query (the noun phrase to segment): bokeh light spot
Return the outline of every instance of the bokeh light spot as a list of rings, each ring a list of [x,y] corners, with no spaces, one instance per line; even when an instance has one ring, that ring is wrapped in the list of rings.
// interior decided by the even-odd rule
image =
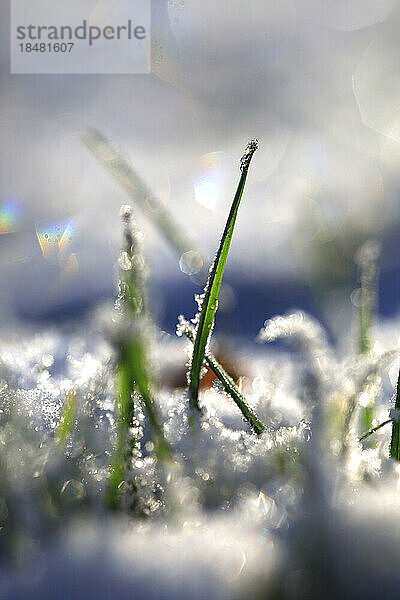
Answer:
[[[61,490],[61,494],[66,498],[73,500],[79,500],[84,498],[85,494],[85,490],[84,485],[80,482],[74,479],[71,479],[64,482]]]
[[[202,269],[203,265],[203,260],[200,254],[195,251],[191,250],[183,253],[180,258],[179,263],[180,268],[182,272],[190,276],[196,274]]]
[[[226,207],[227,199],[231,197],[231,191],[232,181],[235,181],[237,173],[233,169],[234,164],[227,153],[221,151],[217,151],[203,155],[200,159],[200,165],[199,174],[194,183],[194,193],[196,201],[201,205],[213,211],[224,211]]]

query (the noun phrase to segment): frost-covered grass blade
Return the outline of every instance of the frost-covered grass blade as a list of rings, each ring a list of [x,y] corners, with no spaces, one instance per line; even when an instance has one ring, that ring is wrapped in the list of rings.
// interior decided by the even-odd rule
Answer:
[[[392,408],[392,433],[390,449],[390,457],[400,462],[400,371],[399,373],[395,398],[395,402],[394,411]]]
[[[217,253],[215,257],[199,308],[199,312],[189,376],[189,394],[191,406],[199,410],[198,402],[199,384],[207,345],[212,331],[222,279],[240,203],[244,188],[250,163],[253,155],[258,146],[257,140],[251,140],[248,145],[240,163],[241,175],[226,224]]]
[[[387,368],[390,363],[394,360],[397,355],[396,351],[388,351],[379,356],[371,360],[366,369],[362,372],[360,377],[356,379],[355,391],[348,397],[345,410],[343,416],[343,423],[341,441],[341,456],[345,455],[348,450],[348,438],[351,422],[357,409],[359,408],[359,399],[363,394],[370,396],[375,397],[376,393],[378,374],[380,370]],[[371,426],[365,433],[371,432]],[[359,440],[364,439],[364,432]],[[365,435],[366,439],[370,435]]]
[[[114,509],[118,508],[119,490],[132,456],[132,452],[136,442],[135,437],[129,435],[130,428],[134,426],[134,404],[133,400],[134,382],[123,347],[121,351],[117,361],[115,379],[117,390],[117,436],[116,443],[110,466],[110,476],[108,486],[106,493],[106,502],[109,508]]]
[[[205,355],[205,361],[220,381],[226,393],[230,395],[237,406],[242,413],[244,417],[256,434],[261,434],[265,429],[265,427],[254,412],[249,406],[245,398],[233,380],[223,367],[217,360],[210,351],[206,350]],[[192,329],[188,323],[182,321],[181,326],[181,330],[188,339],[193,343],[194,341],[194,334]]]
[[[132,380],[137,391],[140,395],[143,401],[146,417],[150,425],[157,458],[161,461],[169,461],[172,457],[172,451],[164,436],[162,426],[156,405],[152,394],[153,380],[149,370],[149,362],[145,334],[142,327],[134,328],[134,335],[132,340],[125,349],[125,359]]]
[[[118,356],[116,366],[117,408],[118,421],[116,446],[111,464],[111,472],[107,500],[110,507],[117,507],[119,488],[125,472],[129,467],[136,439],[128,432],[135,424],[134,395],[136,391],[141,397],[146,415],[151,427],[156,456],[161,462],[170,459],[172,455],[171,449],[165,439],[156,407],[151,392],[153,383],[147,349],[146,331],[149,326],[146,314],[144,263],[142,255],[139,236],[132,226],[132,215],[130,206],[125,206],[120,210],[123,223],[123,241],[120,260],[120,271],[119,292],[116,306],[120,321],[120,329],[117,335]]]
[[[76,409],[77,395],[75,389],[71,389],[66,393],[63,404],[61,417],[55,431],[55,438],[57,447],[61,450],[63,449],[66,443],[67,439],[71,432],[74,424],[75,413]]]
[[[388,419],[383,422],[372,428],[360,436],[359,439],[360,442],[367,438],[371,435],[379,430],[388,424],[392,422],[392,419]]]

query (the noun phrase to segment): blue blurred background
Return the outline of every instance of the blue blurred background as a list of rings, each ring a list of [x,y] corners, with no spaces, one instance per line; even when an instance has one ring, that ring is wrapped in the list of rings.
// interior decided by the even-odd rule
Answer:
[[[111,175],[103,170],[80,140],[87,127],[98,127],[130,162],[206,257],[214,255],[237,182],[239,159],[249,138],[258,137],[261,144],[251,168],[226,271],[216,331],[237,339],[253,340],[265,319],[293,308],[302,308],[319,317],[329,328],[333,337],[348,329],[352,316],[351,292],[358,286],[353,257],[361,243],[372,238],[382,241],[379,308],[382,317],[394,316],[399,310],[400,162],[400,80],[399,45],[400,10],[397,0],[330,1],[306,0],[211,2],[153,0],[151,75],[9,75],[9,13],[5,2],[0,7],[0,135],[0,240],[1,274],[0,309],[4,319],[10,316],[42,326],[82,314],[115,294],[119,249],[119,206],[131,201]],[[161,327],[172,334],[179,312],[191,317],[197,309],[192,296],[202,290],[187,273],[197,269],[186,257],[177,257],[145,215],[137,208],[137,221],[143,232],[149,268],[149,295],[154,316]]]

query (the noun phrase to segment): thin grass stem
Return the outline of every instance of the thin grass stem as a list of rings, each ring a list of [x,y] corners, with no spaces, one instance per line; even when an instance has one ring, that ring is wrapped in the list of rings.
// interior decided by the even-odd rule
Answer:
[[[110,476],[107,503],[112,508],[116,508],[118,504],[120,485],[125,473],[129,468],[136,441],[129,432],[135,426],[135,413],[134,399],[136,391],[143,402],[145,414],[150,426],[157,459],[163,463],[172,457],[172,451],[164,436],[162,426],[152,394],[153,380],[147,349],[147,332],[149,325],[146,313],[145,275],[144,262],[141,250],[140,237],[132,225],[132,212],[130,206],[123,206],[121,210],[123,225],[123,237],[120,261],[120,270],[119,291],[116,305],[121,321],[117,343],[118,353],[115,371],[117,392],[117,439],[110,467]]]
[[[393,419],[392,424],[392,432],[390,448],[390,457],[400,462],[400,421],[397,419]],[[394,409],[398,411],[400,410],[400,372],[399,370],[395,399],[395,404]]]
[[[94,129],[89,129],[83,137],[83,141],[99,162],[118,182],[149,219],[158,229],[180,258],[183,253],[192,250],[201,254],[194,243],[185,234],[167,209],[151,191],[146,184],[119,151],[115,149],[103,134]]]
[[[199,311],[189,375],[189,396],[191,407],[199,411],[198,397],[201,374],[207,345],[211,335],[216,311],[223,274],[232,238],[238,211],[252,157],[258,146],[257,140],[251,140],[248,145],[240,163],[241,175],[222,237],[205,287],[203,296],[199,305]]]
[[[386,425],[392,422],[392,419],[389,419],[372,428],[360,436],[359,439],[360,442],[367,438],[374,433]]]
[[[211,369],[218,378],[224,389],[231,397],[242,413],[243,416],[257,435],[261,434],[266,428],[257,416],[247,403],[245,398],[233,380],[223,367],[217,360],[210,351],[206,350],[205,355],[205,360]],[[193,343],[194,341],[194,335],[193,330],[188,326],[184,331],[187,338]]]

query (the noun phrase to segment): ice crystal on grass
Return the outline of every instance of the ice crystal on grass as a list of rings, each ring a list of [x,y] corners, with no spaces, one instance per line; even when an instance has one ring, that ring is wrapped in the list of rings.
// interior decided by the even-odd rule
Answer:
[[[296,311],[285,316],[278,316],[268,320],[264,324],[258,335],[258,342],[271,342],[281,338],[291,337],[300,344],[302,351],[306,352],[312,359],[315,369],[323,375],[331,365],[333,361],[331,350],[329,347],[326,334],[320,324],[313,318],[300,311]]]

